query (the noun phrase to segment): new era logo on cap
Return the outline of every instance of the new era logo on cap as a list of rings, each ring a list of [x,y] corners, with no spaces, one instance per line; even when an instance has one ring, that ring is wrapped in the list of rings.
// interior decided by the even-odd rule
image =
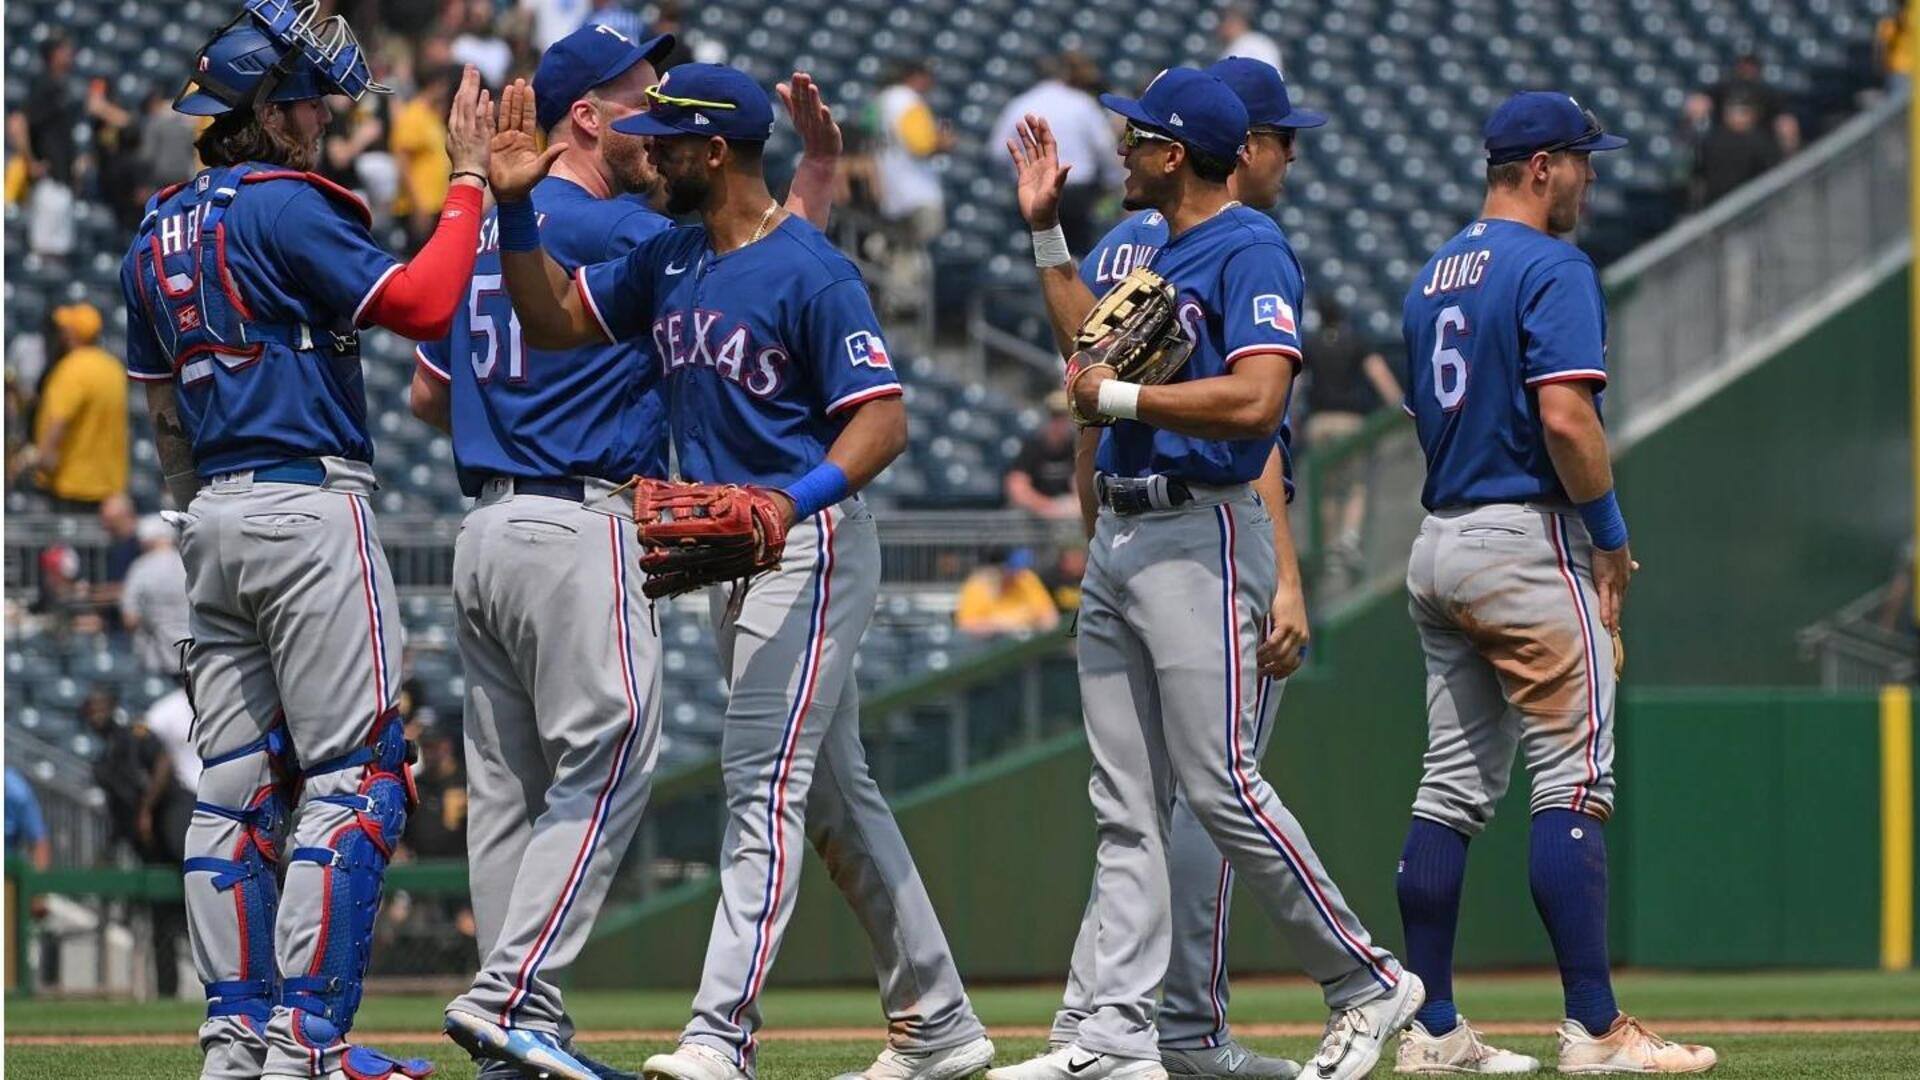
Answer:
[[[710,126],[710,121],[704,114],[695,113],[693,117],[693,123],[698,126]]]
[[[1298,331],[1294,312],[1291,306],[1278,294],[1261,294],[1253,298],[1253,321],[1255,325],[1267,325],[1280,332],[1292,334]]]
[[[853,366],[867,366],[879,369],[891,369],[890,359],[883,341],[878,335],[868,331],[858,331],[844,339],[850,361]]]
[[[1184,127],[1184,121],[1177,112],[1169,115],[1169,122],[1172,126],[1179,127]]]

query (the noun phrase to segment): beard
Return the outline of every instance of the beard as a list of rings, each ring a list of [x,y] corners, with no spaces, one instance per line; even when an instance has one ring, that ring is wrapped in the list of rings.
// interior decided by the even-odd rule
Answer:
[[[614,135],[606,136],[602,155],[616,189],[623,193],[652,196],[657,194],[662,186],[662,178],[648,160],[645,144],[640,137]]]
[[[706,202],[711,189],[711,181],[704,175],[689,175],[678,177],[662,176],[666,191],[666,209],[669,215],[678,216],[688,214],[700,209]]]

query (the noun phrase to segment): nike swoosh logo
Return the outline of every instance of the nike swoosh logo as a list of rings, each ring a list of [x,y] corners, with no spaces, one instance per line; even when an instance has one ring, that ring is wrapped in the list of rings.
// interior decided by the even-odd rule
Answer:
[[[687,268],[685,264],[677,266],[670,265],[663,270],[666,275],[677,275],[684,272]]]
[[[1082,1061],[1069,1061],[1067,1065],[1067,1069],[1069,1073],[1077,1074],[1096,1064],[1101,1060],[1100,1056],[1096,1056]]]

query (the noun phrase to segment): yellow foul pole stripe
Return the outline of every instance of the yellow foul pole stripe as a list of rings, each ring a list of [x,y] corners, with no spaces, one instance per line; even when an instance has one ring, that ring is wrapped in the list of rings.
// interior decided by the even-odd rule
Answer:
[[[1882,687],[1880,702],[1882,884],[1881,905],[1881,968],[1892,971],[1909,970],[1913,961],[1914,861],[1913,709],[1910,689],[1902,684]]]
[[[1920,536],[1920,266],[1909,263],[1910,305],[1910,445],[1912,482],[1914,486],[1914,527],[1911,535]],[[1910,98],[1908,107],[1909,141],[1909,225],[1912,250],[1920,263],[1920,110]],[[1920,543],[1914,546],[1911,582],[1920,582]],[[1916,620],[1920,622],[1920,587],[1909,590]],[[1906,0],[1910,7],[1915,0]]]

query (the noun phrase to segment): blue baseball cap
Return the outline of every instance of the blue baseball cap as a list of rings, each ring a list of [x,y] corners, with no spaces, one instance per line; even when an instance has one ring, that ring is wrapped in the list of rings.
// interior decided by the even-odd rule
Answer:
[[[1226,84],[1241,100],[1247,109],[1250,127],[1294,130],[1323,126],[1328,119],[1323,113],[1293,107],[1282,74],[1270,64],[1253,58],[1229,56],[1203,69]]]
[[[589,90],[619,77],[641,61],[657,62],[671,52],[676,41],[671,34],[661,34],[637,43],[610,27],[590,23],[552,44],[543,54],[533,79],[537,120],[542,131],[550,131]]]
[[[1623,137],[1606,133],[1595,114],[1564,92],[1526,91],[1515,94],[1500,105],[1487,120],[1484,131],[1488,165],[1496,165],[1526,159],[1535,153],[1568,150],[1584,152],[1614,150],[1625,146],[1629,141]]]
[[[1140,126],[1180,142],[1195,151],[1221,161],[1234,162],[1246,140],[1249,124],[1247,108],[1233,90],[1217,77],[1194,68],[1174,67],[1159,73],[1137,100],[1106,93],[1099,95],[1101,105]]]
[[[617,120],[612,129],[626,134],[658,136],[691,135],[724,137],[731,140],[763,142],[771,136],[774,120],[771,101],[765,90],[746,73],[723,65],[690,63],[672,68],[648,94],[651,100],[648,111]]]

